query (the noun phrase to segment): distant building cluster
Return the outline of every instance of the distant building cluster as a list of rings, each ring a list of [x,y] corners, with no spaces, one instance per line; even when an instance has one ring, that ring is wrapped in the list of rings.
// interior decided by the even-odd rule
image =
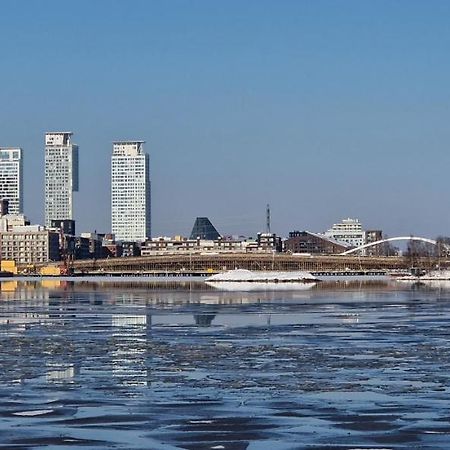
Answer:
[[[363,230],[362,225],[358,219],[347,218],[338,223],[334,224],[331,228],[323,233],[315,233],[308,231],[294,231],[289,233],[289,237],[285,242],[284,248],[287,252],[294,253],[323,254],[337,254],[342,253],[353,248],[360,247],[367,244],[382,240],[382,230]],[[379,248],[375,247],[364,250],[364,254],[370,256],[377,256],[383,251]]]
[[[342,253],[349,249],[382,239],[382,230],[364,230],[358,219],[345,218],[323,233],[307,231],[292,231],[285,240],[270,231],[270,210],[268,205],[266,232],[257,233],[254,237],[226,236],[221,234],[207,217],[196,217],[189,237],[151,237],[151,189],[149,156],[144,150],[143,140],[117,141],[112,144],[111,167],[111,232],[103,233],[91,232],[76,234],[74,204],[74,192],[79,191],[79,148],[73,141],[73,132],[47,132],[45,136],[45,162],[44,211],[45,225],[31,224],[24,215],[23,194],[23,150],[18,147],[0,147],[0,260],[27,266],[33,271],[33,266],[61,260],[61,267],[66,270],[74,259],[95,259],[140,256],[146,257],[176,254],[192,254],[284,252],[292,254],[329,255]],[[366,249],[365,255],[377,255],[381,250],[377,247]]]
[[[113,257],[138,254],[139,244],[151,238],[151,203],[149,157],[144,151],[144,141],[122,141],[113,143],[111,162],[111,215],[112,233],[82,233],[76,237],[75,228],[74,195],[79,189],[79,148],[72,140],[73,132],[49,132],[45,134],[45,145],[44,226],[31,224],[24,215],[23,194],[23,150],[19,148],[0,147],[0,260],[32,265],[61,260],[66,264],[72,259]]]

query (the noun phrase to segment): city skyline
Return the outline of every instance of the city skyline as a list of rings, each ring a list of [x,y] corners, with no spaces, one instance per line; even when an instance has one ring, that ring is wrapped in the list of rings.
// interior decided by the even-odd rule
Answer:
[[[341,6],[328,1],[306,2],[228,2],[222,5],[199,1],[169,3],[135,1],[132,7],[118,2],[78,2],[76,9],[50,0],[44,4],[13,2],[3,5],[0,23],[4,32],[2,47],[9,69],[0,73],[0,101],[9,107],[0,112],[0,146],[24,148],[24,211],[34,223],[43,223],[44,186],[42,136],[47,129],[73,129],[82,152],[80,160],[80,191],[75,201],[78,231],[110,229],[109,157],[112,141],[140,136],[151,148],[153,192],[153,235],[189,234],[195,216],[208,216],[222,233],[253,235],[265,229],[265,204],[271,203],[273,231],[284,236],[294,229],[325,231],[332,223],[345,217],[358,217],[366,228],[383,229],[390,235],[449,235],[450,213],[444,206],[448,186],[446,170],[449,157],[446,148],[450,139],[447,118],[450,108],[448,47],[450,32],[446,23],[450,6],[441,2],[375,3],[350,1]],[[121,31],[138,22],[132,33]]]

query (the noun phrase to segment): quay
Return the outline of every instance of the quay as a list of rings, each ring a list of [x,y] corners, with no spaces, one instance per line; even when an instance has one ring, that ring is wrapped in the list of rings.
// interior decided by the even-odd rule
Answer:
[[[316,273],[334,273],[339,272],[346,274],[353,272],[366,273],[387,271],[392,272],[409,270],[413,266],[428,270],[435,268],[438,263],[435,258],[423,258],[417,259],[413,262],[408,258],[394,256],[386,257],[344,255],[322,256],[304,256],[285,254],[268,254],[224,253],[216,254],[163,255],[140,257],[122,257],[103,259],[76,260],[70,262],[71,272],[75,275],[98,275],[153,276],[163,277],[170,276],[205,276],[233,269],[245,269],[255,271],[306,271]],[[450,260],[446,259],[438,261],[441,268],[450,267]],[[61,266],[61,262],[55,262],[51,264],[56,267]]]

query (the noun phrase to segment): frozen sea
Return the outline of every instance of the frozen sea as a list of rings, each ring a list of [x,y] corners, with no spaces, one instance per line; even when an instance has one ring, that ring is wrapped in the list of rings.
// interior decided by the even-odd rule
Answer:
[[[450,449],[450,287],[438,283],[429,285],[382,281],[324,282],[316,284],[283,286],[211,286],[202,281],[126,279],[22,279],[0,280],[0,449],[130,449],[249,449]]]

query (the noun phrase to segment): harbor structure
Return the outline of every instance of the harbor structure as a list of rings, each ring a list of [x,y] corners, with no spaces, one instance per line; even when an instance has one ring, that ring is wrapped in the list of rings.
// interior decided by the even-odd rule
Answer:
[[[0,147],[0,200],[8,200],[8,212],[11,214],[21,214],[23,211],[23,160],[22,149],[17,147],[12,148],[8,147]]]
[[[149,166],[149,156],[144,150],[144,141],[118,141],[113,143],[113,149],[111,161],[111,229],[117,241],[143,242],[151,237],[151,186]]]
[[[73,192],[77,192],[79,187],[78,174],[78,146],[72,143],[72,132],[48,132],[45,136],[45,225],[50,228],[53,220],[73,220]]]

